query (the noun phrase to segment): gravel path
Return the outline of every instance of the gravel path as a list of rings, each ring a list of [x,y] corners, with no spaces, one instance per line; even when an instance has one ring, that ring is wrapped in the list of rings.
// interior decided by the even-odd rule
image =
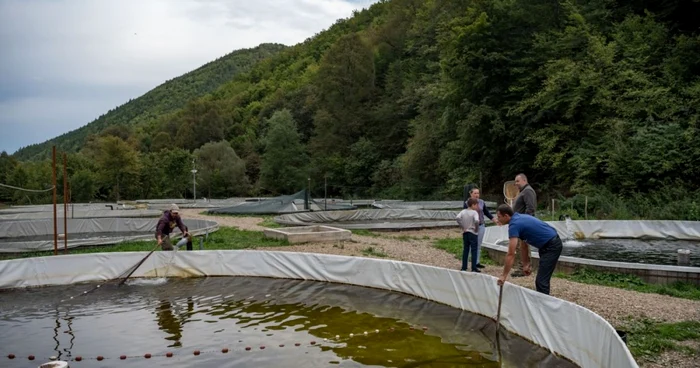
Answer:
[[[553,278],[551,284],[552,296],[576,303],[598,314],[607,320],[614,326],[620,326],[630,318],[646,318],[658,321],[674,322],[692,320],[700,320],[700,301],[689,300],[656,294],[643,293],[610,287],[578,283],[563,279]],[[272,250],[376,257],[377,252],[385,254],[387,258],[453,269],[459,269],[461,262],[451,254],[431,246],[435,239],[460,237],[459,229],[445,229],[393,232],[381,232],[379,237],[352,235],[352,240],[341,245],[334,243],[313,243],[269,248],[265,250]],[[233,226],[241,229],[261,231],[265,228],[258,225],[264,219],[253,217],[234,217],[199,215],[200,210],[183,210],[183,218],[194,218],[213,219],[223,226]],[[662,355],[659,362],[645,367],[673,366],[675,368],[696,367],[698,363],[687,357],[673,352]],[[534,289],[534,274],[527,277],[509,278],[508,281],[524,287]],[[503,266],[487,266],[482,271],[494,276],[500,276]],[[372,247],[372,252],[367,251]]]

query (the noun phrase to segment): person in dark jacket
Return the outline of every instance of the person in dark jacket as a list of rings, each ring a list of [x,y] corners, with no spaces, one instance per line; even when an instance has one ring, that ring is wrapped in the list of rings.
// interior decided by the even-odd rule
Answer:
[[[178,246],[182,245],[183,240],[187,239],[187,250],[192,250],[192,242],[190,234],[188,233],[188,229],[183,223],[179,213],[179,208],[176,204],[172,204],[169,210],[164,212],[157,224],[156,229],[156,238],[163,251],[169,251],[174,249],[170,239],[170,234],[177,226],[183,234],[183,239],[178,245]]]
[[[512,208],[515,213],[524,214],[535,216],[535,213],[537,205],[537,196],[535,190],[529,185],[528,180],[525,174],[521,173],[515,176],[515,184],[519,189],[519,193],[514,202]],[[513,272],[512,277],[522,277],[526,275],[523,271],[523,266],[517,253],[522,250],[520,245],[516,249],[516,260],[517,270]],[[527,248],[529,253],[530,250],[529,245]]]

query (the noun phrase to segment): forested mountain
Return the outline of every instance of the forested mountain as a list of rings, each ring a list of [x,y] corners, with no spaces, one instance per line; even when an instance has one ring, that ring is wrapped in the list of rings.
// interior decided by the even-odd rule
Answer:
[[[87,125],[40,144],[31,145],[18,150],[13,156],[19,160],[38,160],[50,158],[52,145],[56,146],[58,150],[69,152],[76,152],[84,146],[86,137],[91,134],[96,134],[111,126],[125,125],[135,127],[147,124],[161,116],[183,107],[190,100],[203,96],[219,87],[224,83],[231,80],[235,75],[248,71],[259,61],[277,53],[286,46],[278,44],[262,44],[256,48],[238,50],[230,53],[181,76],[165,82],[142,96],[132,100],[106,113]]]
[[[525,171],[540,195],[543,207],[550,196],[582,194],[590,196],[589,210],[614,218],[623,201],[632,215],[700,219],[700,204],[697,200],[700,172],[700,29],[700,1],[529,0],[389,0],[380,2],[305,41],[262,61],[205,96],[192,99],[171,114],[160,114],[140,130],[112,128],[88,139],[81,153],[72,158],[71,179],[74,194],[79,180],[93,184],[80,192],[84,198],[190,196],[192,158],[200,169],[197,192],[208,197],[279,194],[303,189],[310,177],[313,195],[322,194],[327,179],[329,195],[417,199],[460,199],[463,184],[482,181],[485,193],[500,194],[503,182]],[[0,163],[11,168],[3,182],[18,182],[43,164]],[[42,186],[28,179],[24,184]]]

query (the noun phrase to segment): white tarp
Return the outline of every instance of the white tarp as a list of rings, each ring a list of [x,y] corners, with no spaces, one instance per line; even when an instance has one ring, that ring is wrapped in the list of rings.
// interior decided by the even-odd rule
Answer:
[[[454,227],[458,226],[455,219],[459,211],[402,210],[398,209],[368,209],[364,210],[329,211],[317,212],[308,212],[282,215],[275,217],[274,221],[280,224],[295,226],[322,225],[327,225],[347,229],[406,229],[440,227]]]
[[[429,210],[454,209],[461,210],[464,205],[464,201],[429,201],[407,202],[402,202],[391,201],[387,202],[383,201],[377,201],[371,204],[374,207],[382,209],[400,209],[423,210]],[[486,208],[496,208],[497,203],[485,201]]]
[[[110,218],[124,217],[135,218],[161,217],[163,211],[155,210],[112,210],[108,209],[88,210],[71,209],[69,205],[66,216],[70,219]],[[46,212],[24,212],[8,214],[0,214],[0,221],[32,220],[37,219],[53,219],[53,210]],[[64,218],[64,212],[62,208],[57,210],[56,216],[59,218]]]
[[[367,258],[290,252],[256,251],[228,251],[155,252],[138,268],[132,277],[253,276],[300,279],[344,283],[402,292],[489,317],[494,319],[497,313],[498,289],[495,278],[489,275],[470,273],[405,262]],[[524,337],[549,350],[565,357],[584,368],[638,367],[627,347],[610,324],[600,316],[580,306],[506,282],[503,288],[503,300],[500,322],[507,330]],[[64,255],[0,261],[0,289],[16,288],[100,281],[114,279],[139,262],[146,252],[126,252],[73,255]]]
[[[123,218],[96,218],[92,219],[68,219],[67,225],[68,233],[68,248],[89,245],[101,245],[114,244],[125,241],[146,240],[155,239],[155,229],[159,219]],[[31,251],[54,250],[54,235],[53,218],[44,220],[20,221],[10,221],[0,222],[0,253],[15,253]],[[218,230],[218,224],[214,221],[195,219],[182,219],[184,223],[193,235],[198,235],[212,232]],[[64,230],[64,223],[62,218],[57,220],[57,229],[60,236]],[[64,248],[64,241],[61,236],[58,241],[58,248]],[[175,234],[180,234],[178,229]]]
[[[577,221],[552,221],[547,223],[554,227],[562,239],[573,238],[625,238],[648,239],[695,240],[700,241],[700,221],[693,221],[629,220],[611,220]],[[507,226],[493,226],[487,227],[483,242],[495,245],[500,241],[506,241],[508,237]]]

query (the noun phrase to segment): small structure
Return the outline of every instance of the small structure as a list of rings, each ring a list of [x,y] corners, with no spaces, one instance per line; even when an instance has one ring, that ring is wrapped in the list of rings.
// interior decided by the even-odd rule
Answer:
[[[268,238],[286,240],[291,244],[313,242],[336,241],[343,241],[351,239],[351,231],[333,227],[321,225],[314,225],[312,226],[308,226],[284,228],[275,229],[267,228],[264,231],[264,235]]]

